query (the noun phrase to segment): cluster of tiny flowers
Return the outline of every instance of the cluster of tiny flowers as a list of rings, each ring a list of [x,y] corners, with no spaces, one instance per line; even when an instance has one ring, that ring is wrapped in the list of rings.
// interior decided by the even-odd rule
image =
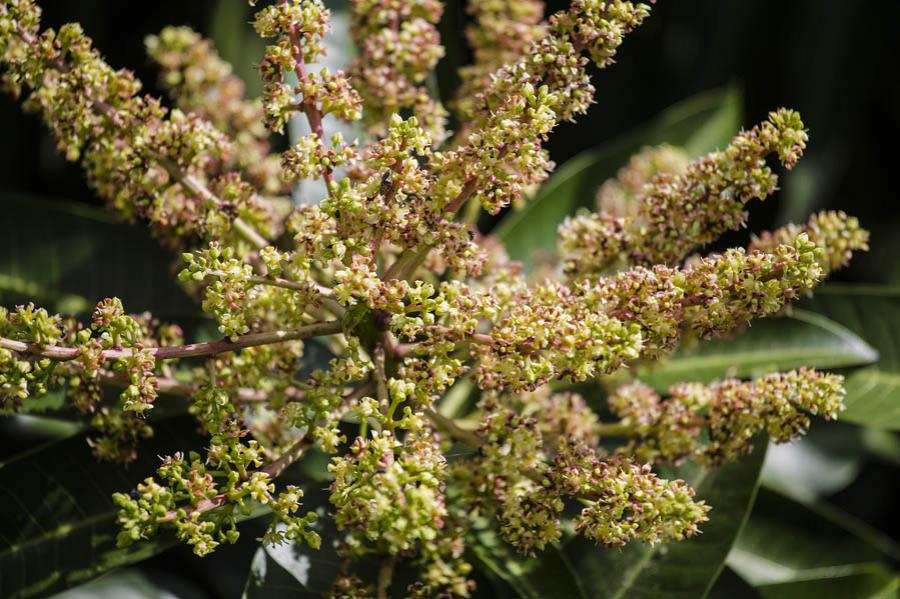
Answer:
[[[23,401],[33,396],[40,396],[45,394],[55,363],[48,359],[30,359],[0,346],[0,412],[13,412],[20,408]],[[59,315],[51,315],[44,309],[30,304],[26,306],[19,306],[13,313],[0,306],[0,336],[13,340],[36,344],[40,346],[55,345],[63,335]]]
[[[187,457],[178,453],[165,459],[157,471],[159,482],[153,477],[148,478],[131,494],[117,493],[112,497],[119,508],[118,521],[122,529],[117,538],[119,546],[126,546],[154,535],[163,523],[174,526],[178,538],[190,545],[197,556],[207,555],[223,542],[234,543],[240,538],[237,526],[238,516],[249,514],[254,503],[270,506],[275,516],[265,537],[268,542],[303,541],[317,549],[321,542],[319,535],[308,527],[316,521],[315,513],[298,514],[303,491],[291,485],[278,494],[268,472],[250,469],[261,464],[260,451],[254,440],[244,445],[238,445],[244,451],[232,451],[213,462],[216,472],[215,476],[196,453]],[[224,505],[231,509],[210,511]]]
[[[0,339],[25,345],[27,350],[12,351],[6,347],[0,347],[0,410],[14,412],[20,409],[24,400],[44,396],[51,386],[67,386],[67,395],[78,413],[90,417],[91,425],[100,433],[88,441],[100,459],[128,462],[135,459],[137,442],[152,435],[151,427],[140,418],[150,410],[157,397],[156,363],[151,349],[165,343],[178,340],[180,333],[177,327],[162,325],[144,316],[126,315],[119,298],[108,298],[98,303],[93,313],[90,327],[86,328],[74,319],[63,319],[31,304],[17,307],[12,313],[0,307]],[[97,409],[102,396],[101,382],[111,382],[123,388],[118,409],[107,406]],[[53,354],[52,348],[58,348],[63,353]],[[50,356],[39,355],[50,350]],[[112,354],[104,357],[105,350]]]
[[[284,407],[285,419],[295,427],[308,430],[311,437],[319,448],[326,453],[336,454],[348,439],[341,433],[339,426],[341,419],[349,410],[345,396],[346,390],[366,379],[371,372],[371,363],[366,360],[352,357],[354,352],[350,349],[348,357],[330,360],[328,370],[317,370],[312,373],[302,402],[291,402]]]
[[[599,543],[621,547],[634,538],[652,544],[669,541],[679,541],[699,533],[699,525],[706,521],[710,507],[702,501],[694,501],[694,490],[680,479],[669,481],[656,476],[648,464],[640,465],[626,459],[600,460],[592,449],[583,448],[560,451],[555,468],[564,475],[558,484],[571,494],[584,496],[584,508],[575,520],[575,530]]]
[[[600,272],[624,263],[647,266],[658,264],[676,264],[695,248],[713,241],[726,231],[740,228],[746,220],[745,204],[753,199],[764,199],[776,190],[777,177],[765,163],[766,156],[775,152],[784,166],[790,169],[796,164],[806,145],[807,135],[798,114],[788,109],[769,114],[769,119],[751,130],[736,136],[725,150],[713,153],[683,167],[676,161],[663,162],[650,180],[640,188],[635,199],[623,197],[625,204],[621,206],[610,198],[604,200],[613,205],[615,212],[606,209],[567,220],[560,228],[560,248],[566,271],[578,276]]]
[[[682,175],[690,162],[682,150],[664,144],[658,147],[646,147],[630,159],[628,164],[619,170],[616,177],[605,181],[598,191],[596,201],[597,209],[594,213],[583,209],[574,217],[567,217],[558,228],[558,249],[563,261],[563,272],[573,278],[598,276],[605,270],[612,271],[628,265],[624,259],[622,241],[625,237],[628,223],[638,215],[641,208],[641,198],[645,187],[657,177],[673,177]]]
[[[467,11],[474,21],[466,27],[466,36],[473,53],[473,63],[461,68],[459,73],[462,81],[456,95],[455,108],[465,122],[474,116],[476,98],[490,86],[493,74],[503,66],[514,63],[521,59],[532,45],[546,33],[546,27],[541,23],[544,11],[544,2],[540,0],[487,0],[467,3]]]
[[[96,457],[101,460],[116,462],[127,464],[137,459],[139,443],[153,436],[153,429],[146,420],[135,417],[130,413],[111,409],[106,407],[101,407],[90,420],[91,426],[99,433],[88,439],[88,443]]]
[[[574,3],[571,9],[552,16],[548,35],[533,43],[521,59],[498,70],[493,77],[491,85],[476,99],[468,136],[459,147],[436,156],[434,168],[439,175],[431,193],[441,209],[453,212],[465,200],[478,202],[491,214],[520,199],[528,188],[544,180],[551,165],[542,143],[556,125],[586,111],[593,98],[593,90],[586,72],[587,59],[581,55],[586,50],[601,68],[610,63],[625,34],[640,25],[649,12],[647,5],[621,1],[607,2],[591,1]]]
[[[753,238],[751,248],[767,251],[803,232],[823,251],[819,261],[826,274],[842,268],[849,263],[854,251],[868,251],[869,232],[861,228],[857,218],[849,216],[841,211],[825,211],[811,215],[806,225],[790,224],[771,232],[766,232]]]
[[[533,553],[558,540],[562,534],[560,515],[564,506],[562,499],[544,486],[542,479],[546,466],[546,458],[536,420],[499,405],[486,404],[487,414],[477,432],[484,444],[480,448],[478,457],[461,463],[455,470],[456,477],[462,480],[467,509],[474,515],[483,512],[496,515],[502,538],[523,553]]]
[[[790,169],[804,151],[807,135],[796,112],[781,109],[718,152],[691,163],[676,147],[645,148],[598,191],[596,213],[578,214],[560,227],[561,268],[536,281],[507,257],[500,241],[471,226],[481,207],[494,214],[523,199],[552,169],[544,144],[554,127],[585,112],[594,99],[588,63],[607,68],[627,34],[644,22],[650,6],[621,0],[579,0],[542,23],[543,2],[495,0],[469,3],[475,64],[462,71],[463,87],[455,97],[459,133],[447,142],[441,103],[429,94],[428,80],[443,52],[436,27],[443,8],[439,0],[355,0],[351,5],[353,31],[361,50],[349,73],[309,70],[323,55],[329,15],[322,0],[275,0],[257,11],[253,28],[271,42],[258,69],[266,85],[261,100],[245,100],[243,86],[207,40],[187,28],[169,28],[146,40],[174,109],[142,94],[131,72],[109,68],[77,25],[42,31],[34,0],[0,0],[0,56],[8,88],[44,119],[69,159],[82,161],[91,184],[121,216],[144,218],[164,243],[185,251],[179,279],[216,324],[223,338],[185,344],[179,329],[145,314],[129,315],[115,297],[99,302],[88,324],[29,305],[0,311],[0,411],[17,411],[53,386],[66,386],[68,402],[100,432],[89,442],[100,458],[131,462],[152,430],[145,418],[155,404],[181,398],[207,437],[205,455],[173,453],[130,494],[116,494],[123,546],[171,528],[201,556],[237,539],[237,519],[263,504],[274,515],[263,542],[321,544],[298,487],[278,484],[281,474],[312,447],[329,455],[330,507],[346,568],[333,587],[338,596],[382,594],[390,580],[365,580],[355,561],[377,555],[388,566],[405,560],[419,571],[408,596],[468,595],[473,591],[466,545],[486,526],[520,552],[535,555],[573,530],[603,545],[676,541],[695,535],[710,509],[684,481],[658,477],[652,464],[694,459],[713,466],[741,455],[760,430],[783,442],[805,432],[811,412],[834,418],[841,408],[841,377],[805,370],[744,382],[674,386],[665,398],[638,383],[621,387],[608,402],[621,421],[602,423],[584,395],[552,389],[551,382],[592,384],[637,362],[666,356],[682,342],[729,334],[760,317],[776,315],[867,246],[868,235],[854,218],[832,211],[754,238],[750,247],[687,258],[690,253],[744,222],[747,202],[771,195],[778,181],[764,159],[774,153]],[[277,196],[301,179],[324,180],[328,197],[289,209]],[[278,156],[270,153],[267,129],[278,132],[294,117],[305,118],[311,131]],[[361,141],[324,135],[323,118],[365,121]],[[104,400],[106,386],[122,389],[116,404]],[[613,452],[613,434],[631,439]],[[307,370],[307,357],[326,366]]]
[[[191,280],[201,282],[214,274],[213,281],[204,289],[205,298],[202,305],[204,311],[214,316],[219,323],[219,331],[233,339],[250,330],[245,313],[253,270],[251,266],[234,257],[233,249],[229,247],[222,249],[216,244],[212,244],[208,249],[195,253],[184,253],[186,268],[179,273],[179,279],[186,281]]]
[[[819,249],[802,233],[790,244],[780,245],[771,252],[735,250],[702,259],[684,269],[658,266],[651,270],[640,267],[597,281],[585,279],[571,285],[551,281],[538,285],[527,284],[520,276],[494,280],[488,289],[476,295],[474,305],[461,304],[445,313],[436,326],[420,319],[402,318],[401,336],[428,335],[430,349],[442,344],[468,341],[470,354],[478,359],[476,376],[481,389],[531,391],[558,377],[578,382],[609,374],[641,356],[655,357],[673,348],[686,330],[703,339],[740,328],[754,318],[773,315],[819,283],[824,273],[818,261]],[[487,317],[495,323],[486,336],[478,335],[478,317]]]
[[[4,79],[7,89],[18,95],[26,88],[31,90],[25,104],[26,108],[39,114],[55,135],[59,149],[72,161],[81,160],[91,186],[123,216],[145,218],[159,237],[172,245],[182,245],[187,238],[205,236],[201,225],[207,212],[218,210],[220,202],[208,189],[209,170],[229,156],[230,144],[226,136],[201,117],[178,109],[168,110],[152,97],[139,95],[140,84],[128,70],[113,70],[100,56],[78,24],[64,24],[58,32],[51,29],[40,30],[40,9],[30,0],[0,4],[0,47],[3,51]],[[239,231],[240,235],[254,240],[260,235],[256,229]],[[263,231],[274,232],[274,224],[266,222]]]
[[[417,117],[437,145],[444,141],[446,113],[440,102],[432,98],[425,87],[425,80],[444,53],[436,26],[443,12],[443,4],[437,0],[352,0],[351,5],[352,26],[351,31],[360,53],[351,66],[352,83],[362,96],[364,119],[371,133],[378,136],[385,135],[385,125],[391,116],[409,110]]]
[[[751,440],[757,432],[765,430],[775,442],[784,443],[803,435],[811,424],[807,413],[820,414],[827,419],[834,419],[843,408],[843,376],[802,369],[785,373],[776,373],[751,381],[730,379],[707,386],[694,383],[683,383],[670,387],[665,400],[652,389],[639,382],[620,387],[609,399],[610,408],[623,419],[623,423],[635,437],[628,449],[644,461],[677,463],[690,456],[714,465],[734,460],[752,450]]]
[[[262,249],[259,254],[261,260],[271,259],[267,277],[255,276],[252,266],[238,258],[232,246],[222,247],[214,242],[205,249],[183,254],[185,268],[177,275],[181,281],[202,287],[203,298],[202,305],[204,311],[215,317],[219,325],[219,331],[233,340],[239,336],[275,323],[282,327],[302,325],[306,310],[318,305],[319,295],[308,281],[296,280],[287,281],[276,277],[281,267],[280,259],[287,257],[270,246]]]
[[[435,444],[427,438],[419,438],[411,432],[402,443],[388,429],[368,439],[358,437],[345,457],[335,458],[329,468],[333,475],[331,502],[336,508],[335,521],[339,529],[351,531],[351,545],[359,546],[363,540],[371,541],[390,555],[409,552],[418,544],[432,540],[439,535],[442,522],[447,516],[444,497],[445,461]],[[410,444],[417,451],[402,451],[404,443]]]
[[[599,420],[597,415],[588,405],[582,396],[573,392],[553,392],[548,385],[530,393],[523,393],[513,400],[513,404],[523,416],[534,418],[543,438],[549,440],[567,439],[571,442],[583,443],[590,446],[596,446],[599,440]]]
[[[653,474],[649,465],[641,466],[620,456],[607,459],[585,438],[559,436],[555,443],[545,443],[554,437],[542,435],[536,419],[526,417],[499,404],[484,404],[489,414],[478,432],[483,440],[478,458],[461,466],[458,474],[464,481],[470,510],[496,512],[502,538],[521,552],[531,554],[559,540],[563,531],[562,515],[567,498],[579,500],[583,508],[574,523],[577,531],[600,544],[622,546],[634,538],[651,543],[682,539],[698,533],[698,526],[706,520],[708,505],[693,500],[693,491],[683,480],[666,481]],[[546,463],[548,448],[553,453],[551,463]]]
[[[317,549],[321,541],[317,533],[309,528],[316,520],[315,513],[299,514],[302,490],[290,484],[278,493],[272,480],[282,469],[277,460],[262,468],[266,452],[256,439],[243,441],[248,433],[239,408],[232,400],[225,382],[253,369],[242,367],[243,352],[228,363],[212,364],[213,376],[206,379],[192,396],[191,412],[210,435],[205,461],[193,453],[187,461],[182,454],[167,457],[157,472],[157,479],[149,478],[139,485],[137,495],[116,494],[113,498],[120,508],[119,521],[122,526],[118,544],[125,545],[152,535],[162,523],[174,525],[180,539],[191,545],[198,556],[208,554],[222,542],[235,543],[239,536],[236,526],[238,514],[249,514],[252,503],[269,506],[274,517],[263,540],[271,544],[302,541]],[[292,450],[299,452],[306,446],[301,437]],[[217,508],[231,506],[223,511]]]
[[[296,179],[322,179],[328,171],[352,161],[358,157],[354,147],[345,143],[342,134],[338,133],[334,134],[330,141],[330,147],[326,146],[325,141],[314,133],[310,134],[300,138],[293,146],[281,155],[282,178],[291,180]]]
[[[273,193],[285,191],[284,184],[280,182],[278,156],[269,153],[269,133],[264,124],[262,103],[260,99],[249,100],[244,98],[245,88],[244,82],[232,72],[232,66],[221,59],[211,42],[187,27],[166,27],[157,35],[147,37],[145,43],[148,54],[160,68],[159,82],[173,99],[179,109],[207,120],[232,139],[230,155],[221,168],[224,173],[237,169],[244,173],[252,184],[262,191]]]
[[[282,132],[288,119],[296,112],[316,112],[320,116],[331,113],[346,120],[358,120],[361,116],[361,98],[342,72],[332,73],[325,67],[317,73],[307,72],[306,65],[326,53],[321,41],[330,27],[328,11],[320,0],[282,0],[261,10],[255,15],[254,26],[258,34],[265,38],[274,38],[275,42],[267,47],[265,56],[259,66],[259,72],[266,84],[264,92],[264,106],[266,122],[273,131]],[[296,85],[288,84],[289,74],[296,74]]]
[[[602,184],[597,193],[596,202],[597,211],[606,213],[614,217],[633,217],[638,214],[640,207],[640,198],[646,185],[651,183],[656,176],[679,176],[683,174],[690,163],[684,151],[671,145],[664,144],[659,146],[650,146],[642,148],[638,153],[631,157],[626,165],[619,169],[615,177],[608,180]]]
[[[109,298],[98,303],[93,315],[91,328],[100,335],[97,339],[102,348],[133,348],[132,352],[116,361],[113,366],[113,371],[123,373],[127,378],[127,385],[121,396],[124,410],[143,414],[150,410],[157,396],[157,381],[154,375],[155,363],[153,355],[143,347],[141,326],[132,316],[125,314],[121,301],[117,298]]]
[[[461,531],[453,525],[446,505],[445,490],[447,475],[446,460],[428,431],[421,428],[424,424],[421,415],[406,414],[404,425],[410,429],[401,443],[390,430],[374,433],[370,439],[356,438],[346,456],[333,459],[329,469],[334,477],[331,487],[331,502],[335,509],[335,523],[339,529],[349,532],[348,545],[351,552],[363,554],[373,544],[381,554],[419,556],[419,563],[423,570],[421,581],[413,588],[416,596],[431,596],[439,589],[455,589],[456,594],[468,595],[469,585],[466,576],[472,567],[462,559],[463,548]]]

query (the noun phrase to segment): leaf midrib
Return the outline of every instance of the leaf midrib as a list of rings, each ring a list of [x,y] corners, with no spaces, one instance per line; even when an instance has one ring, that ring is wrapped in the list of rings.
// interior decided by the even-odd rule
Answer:
[[[658,371],[662,373],[677,372],[690,369],[687,365],[691,365],[695,369],[697,364],[710,364],[704,368],[712,368],[719,364],[725,364],[759,355],[771,356],[771,358],[759,363],[766,363],[790,359],[795,359],[807,357],[818,358],[832,356],[839,354],[845,356],[853,356],[858,355],[852,352],[822,351],[810,351],[799,348],[789,351],[775,351],[762,348],[758,350],[728,353],[726,359],[700,355],[683,358],[676,358],[669,362],[677,367],[667,367]],[[866,364],[871,362],[860,361],[853,364]]]
[[[52,531],[49,531],[20,543],[15,543],[0,551],[0,559],[12,556],[31,546],[48,541],[55,538],[61,538],[68,535],[73,532],[100,522],[107,519],[114,519],[117,510],[113,509],[108,511],[99,513],[80,520],[73,524],[69,523],[61,525]]]

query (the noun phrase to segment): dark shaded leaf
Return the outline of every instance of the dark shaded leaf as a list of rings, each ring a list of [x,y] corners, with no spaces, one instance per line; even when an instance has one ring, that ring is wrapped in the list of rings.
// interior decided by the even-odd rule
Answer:
[[[753,587],[730,568],[726,567],[715,582],[707,597],[709,599],[760,599],[760,595]]]
[[[900,466],[900,433],[879,429],[868,428],[863,431],[862,440],[865,448],[870,454],[888,463],[896,466]]]
[[[236,2],[232,0],[218,0],[211,16],[208,28],[217,50],[222,58],[233,66],[234,72],[245,83],[248,97],[261,96],[263,85],[257,70],[257,66],[265,53],[265,41],[255,32],[250,24],[255,10],[245,2]]]
[[[521,597],[536,598],[554,596],[580,598],[587,598],[581,584],[579,574],[574,568],[562,547],[549,546],[535,558],[525,558],[517,553],[497,536],[493,530],[487,529],[478,532],[470,547],[475,563],[481,569],[491,573],[506,583]],[[599,551],[592,546],[591,551]]]
[[[159,463],[159,456],[178,450],[185,451],[201,449],[203,439],[196,431],[196,424],[191,417],[178,417],[156,424],[154,438],[141,445],[138,461],[128,466],[96,461],[86,442],[86,433],[40,447],[0,464],[0,500],[4,508],[4,516],[0,521],[0,596],[12,598],[44,595],[85,582],[113,568],[139,561],[160,552],[174,544],[174,538],[166,535],[122,549],[115,547],[116,527],[115,523],[116,509],[111,498],[112,492],[128,492],[142,479],[152,474]]]
[[[900,549],[890,540],[844,513],[828,505],[804,505],[770,489],[762,488],[748,523],[736,542],[727,563],[745,579],[756,585],[799,579],[820,578],[847,574],[850,567],[873,562],[891,563],[900,559]]]
[[[151,311],[169,316],[197,313],[197,307],[176,284],[172,273],[173,255],[163,250],[142,228],[115,222],[106,212],[77,204],[4,193],[0,196],[0,209],[4,213],[0,223],[0,306],[32,301],[50,310],[68,313],[89,311],[101,298],[115,296],[121,298],[126,309],[133,312]]]

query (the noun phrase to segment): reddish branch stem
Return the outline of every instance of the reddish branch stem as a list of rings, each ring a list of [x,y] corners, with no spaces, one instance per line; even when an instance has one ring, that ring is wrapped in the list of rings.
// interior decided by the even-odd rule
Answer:
[[[157,383],[156,387],[159,392],[188,397],[192,396],[198,389],[200,385],[180,381],[172,377],[156,377]],[[242,387],[235,390],[235,399],[237,403],[251,403],[269,401],[270,394],[260,390]],[[129,384],[128,376],[105,369],[100,369],[99,374],[103,381],[114,385],[125,386]],[[300,401],[306,398],[306,391],[303,387],[308,385],[298,383],[279,391],[290,401]]]
[[[342,331],[341,321],[336,320],[311,324],[297,328],[243,335],[233,340],[227,338],[215,341],[156,348],[146,348],[147,352],[160,360],[213,355],[246,348],[314,337],[336,334]],[[80,357],[82,349],[78,348],[33,344],[0,337],[0,347],[22,354],[28,354],[57,361],[68,361]],[[131,348],[104,349],[100,354],[100,359],[106,361],[131,356],[136,351]]]
[[[315,102],[304,96],[302,100],[301,108],[306,116],[310,129],[324,144],[325,140],[322,111],[316,106]],[[294,31],[289,35],[292,46],[295,73],[299,82],[304,82],[307,77],[305,66],[305,60],[298,32]],[[334,179],[332,166],[328,165],[324,169],[323,175],[329,195],[333,195],[332,186]],[[288,0],[284,0],[282,4],[288,4]]]
[[[278,478],[288,467],[301,457],[304,451],[314,443],[305,433],[287,450],[278,458],[258,470],[268,475],[270,479]],[[227,496],[224,492],[212,498],[203,500],[195,505],[182,507],[187,513],[194,512],[204,513],[220,507],[225,501]],[[370,382],[362,385],[353,391],[350,395],[346,396],[346,400],[350,401],[361,397],[371,391],[372,386]],[[160,519],[160,522],[171,522],[177,519],[179,513],[173,509]]]
[[[263,467],[258,471],[269,475],[270,479],[274,479],[281,475],[291,464],[295,462],[312,443],[308,438],[304,435],[277,459]],[[195,512],[204,513],[220,507],[226,501],[227,493],[220,493],[212,498],[203,500],[195,505],[184,506],[182,509],[189,513]],[[168,511],[159,521],[164,522],[172,522],[178,518],[178,510]]]

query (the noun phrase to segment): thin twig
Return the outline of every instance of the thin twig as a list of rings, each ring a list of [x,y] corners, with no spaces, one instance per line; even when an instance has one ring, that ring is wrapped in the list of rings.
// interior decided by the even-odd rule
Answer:
[[[173,179],[196,196],[216,206],[221,206],[223,202],[199,178],[184,171],[176,164],[164,156],[155,153],[154,157]],[[232,223],[233,227],[241,236],[258,250],[270,245],[269,241],[260,234],[250,225],[239,217],[235,217]],[[104,104],[97,102],[95,105],[102,110]],[[109,110],[115,110],[111,106]]]
[[[202,356],[210,356],[246,348],[340,333],[343,327],[338,319],[308,325],[292,329],[247,334],[233,339],[226,338],[215,341],[156,348],[145,348],[146,352],[160,360]],[[57,361],[69,361],[80,357],[82,349],[78,348],[33,344],[0,337],[0,347],[22,354],[46,358]],[[104,349],[100,354],[100,359],[104,361],[133,356],[136,350],[131,348]]]
[[[427,409],[425,413],[432,422],[439,428],[443,430],[453,438],[466,444],[474,448],[479,448],[485,445],[485,441],[472,432],[466,430],[461,427],[452,419],[444,416],[438,412],[432,409]]]
[[[300,108],[306,116],[310,129],[324,145],[325,140],[322,111],[304,95]],[[301,41],[299,32],[293,31],[289,35],[292,47],[294,68],[299,83],[304,82],[307,78]],[[333,167],[329,164],[323,168],[323,178],[326,184],[328,194],[334,199],[333,185],[334,180]],[[288,0],[282,0],[282,4],[288,4]]]
[[[191,397],[200,387],[199,385],[180,381],[172,377],[165,376],[156,378],[157,383],[156,387],[159,392],[186,397]],[[242,387],[235,390],[235,399],[237,403],[249,403],[264,402],[270,400],[270,394],[261,390]],[[106,383],[118,386],[126,386],[131,383],[126,373],[119,373],[106,369],[99,369],[99,377]],[[305,383],[295,382],[293,386],[278,391],[285,396],[289,402],[302,401],[306,396],[306,392],[310,386]]]
[[[292,464],[301,457],[306,448],[312,445],[312,442],[305,434],[277,459],[264,467],[260,471],[267,474],[273,479],[278,477]]]

